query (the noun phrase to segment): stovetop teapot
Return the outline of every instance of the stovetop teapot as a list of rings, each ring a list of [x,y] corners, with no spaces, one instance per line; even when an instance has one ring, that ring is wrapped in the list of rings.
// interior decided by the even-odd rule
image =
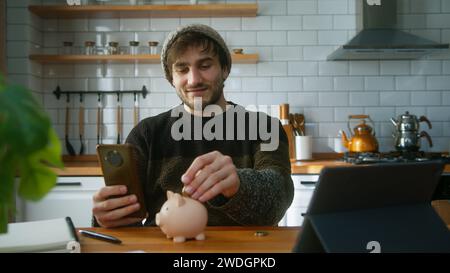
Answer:
[[[399,115],[397,119],[391,118],[391,121],[395,128],[393,136],[396,150],[406,152],[414,152],[419,150],[421,145],[421,138],[426,138],[431,148],[433,146],[431,138],[427,132],[423,131],[419,132],[420,128],[420,122],[427,122],[429,129],[433,128],[430,122],[424,115],[418,118],[414,115],[409,114],[406,110],[405,114]]]
[[[397,131],[419,131],[420,126],[420,122],[426,122],[428,125],[429,129],[433,128],[430,122],[425,116],[420,116],[418,119],[417,116],[411,114],[407,111],[406,110],[405,114],[400,115],[396,118],[398,119],[391,118],[391,120],[392,124],[396,127]]]
[[[366,124],[366,119],[370,121],[373,126],[373,122],[368,115],[350,115],[348,121],[348,126],[351,135],[351,139],[348,139],[344,131],[342,129],[341,132],[342,142],[344,146],[349,149],[349,152],[378,152],[378,142],[375,136],[375,132],[372,127]],[[353,135],[350,125],[350,121],[353,119],[358,119],[362,121],[360,124],[353,128]]]

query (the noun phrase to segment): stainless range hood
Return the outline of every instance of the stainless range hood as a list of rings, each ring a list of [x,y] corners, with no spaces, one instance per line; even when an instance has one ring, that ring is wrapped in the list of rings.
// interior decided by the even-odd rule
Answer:
[[[336,61],[343,60],[373,60],[418,59],[426,55],[449,49],[449,44],[442,44],[397,29],[397,0],[379,0],[379,5],[369,5],[368,2],[372,3],[378,1],[364,0],[356,0],[357,10],[357,22],[359,33],[347,43],[328,56],[328,60]]]

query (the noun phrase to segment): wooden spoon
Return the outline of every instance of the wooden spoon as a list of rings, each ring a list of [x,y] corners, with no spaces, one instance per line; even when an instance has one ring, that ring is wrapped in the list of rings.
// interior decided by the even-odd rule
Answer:
[[[299,135],[299,131],[298,130],[296,121],[293,114],[289,114],[289,122],[292,126],[294,128],[293,132],[294,130],[294,135],[297,136]]]
[[[296,113],[294,117],[295,120],[298,127],[299,132],[301,136],[303,136],[305,135],[304,120],[304,116],[305,115]]]

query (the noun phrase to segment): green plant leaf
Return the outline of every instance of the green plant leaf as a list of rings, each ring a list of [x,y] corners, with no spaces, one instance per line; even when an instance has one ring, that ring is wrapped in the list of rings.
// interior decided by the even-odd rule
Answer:
[[[0,204],[9,204],[13,202],[14,198],[13,199],[14,193],[14,177],[16,168],[14,167],[16,162],[17,162],[12,155],[5,153],[4,157],[0,157]]]
[[[63,168],[61,157],[61,144],[47,114],[33,96],[29,90],[23,87],[5,84],[0,74],[0,233],[6,233],[9,213],[15,213],[14,199],[15,189],[14,177],[17,171],[20,173],[18,195],[24,199],[37,201],[44,197],[56,183],[57,176],[49,166]]]
[[[15,168],[13,168],[15,160],[11,158],[9,154],[4,153],[2,157],[0,154],[0,217],[0,234],[7,232],[7,227],[10,210],[14,208],[14,182]],[[5,160],[6,157],[9,160]]]
[[[5,233],[7,232],[8,216],[9,209],[7,205],[5,204],[0,203],[0,235],[1,233]]]
[[[64,167],[61,156],[62,150],[62,146],[60,141],[55,131],[52,127],[50,127],[48,133],[48,139],[49,141],[46,147],[38,151],[35,155],[38,158],[42,161],[44,161],[51,165],[53,167],[63,168]]]
[[[54,129],[50,127],[48,131],[48,137],[49,143],[44,148],[29,156],[26,160],[22,161],[20,172],[21,174],[19,190],[19,195],[24,198],[36,201],[39,200],[47,194],[56,183],[57,176],[50,168],[49,164],[55,167],[63,168],[63,163],[61,159],[61,144]]]
[[[56,182],[57,177],[55,173],[46,165],[41,162],[39,157],[33,155],[26,160],[22,161],[20,171],[21,175],[20,179],[20,183],[18,191],[20,196],[28,200],[37,201],[44,197],[54,186]]]
[[[23,87],[13,85],[0,88],[0,143],[7,145],[14,154],[19,154],[25,156],[39,150],[47,144],[48,131],[51,126],[50,120],[39,104],[28,90]]]

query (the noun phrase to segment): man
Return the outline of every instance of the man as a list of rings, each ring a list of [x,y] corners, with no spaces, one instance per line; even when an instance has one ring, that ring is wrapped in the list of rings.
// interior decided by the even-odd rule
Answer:
[[[183,187],[186,194],[203,203],[208,210],[208,225],[277,225],[293,200],[293,184],[291,178],[287,138],[279,122],[267,116],[258,115],[257,118],[245,109],[225,100],[223,92],[224,82],[231,71],[231,58],[228,48],[220,35],[210,27],[203,25],[188,25],[170,33],[163,46],[161,60],[166,78],[174,87],[182,102],[181,106],[156,116],[143,119],[130,133],[126,142],[133,144],[138,150],[138,167],[146,201],[146,207],[148,214],[145,225],[154,225],[154,217],[166,199],[166,191],[182,192]],[[94,196],[94,225],[105,227],[113,227],[140,224],[143,219],[131,218],[129,214],[139,209],[135,195],[126,195],[127,191],[125,185],[101,188]],[[268,139],[263,137],[261,129],[267,127],[276,133],[276,147],[272,149],[264,149]],[[210,128],[209,135],[202,132],[206,128]],[[242,122],[246,122],[244,127],[239,127]],[[118,195],[123,197],[109,198]]]

